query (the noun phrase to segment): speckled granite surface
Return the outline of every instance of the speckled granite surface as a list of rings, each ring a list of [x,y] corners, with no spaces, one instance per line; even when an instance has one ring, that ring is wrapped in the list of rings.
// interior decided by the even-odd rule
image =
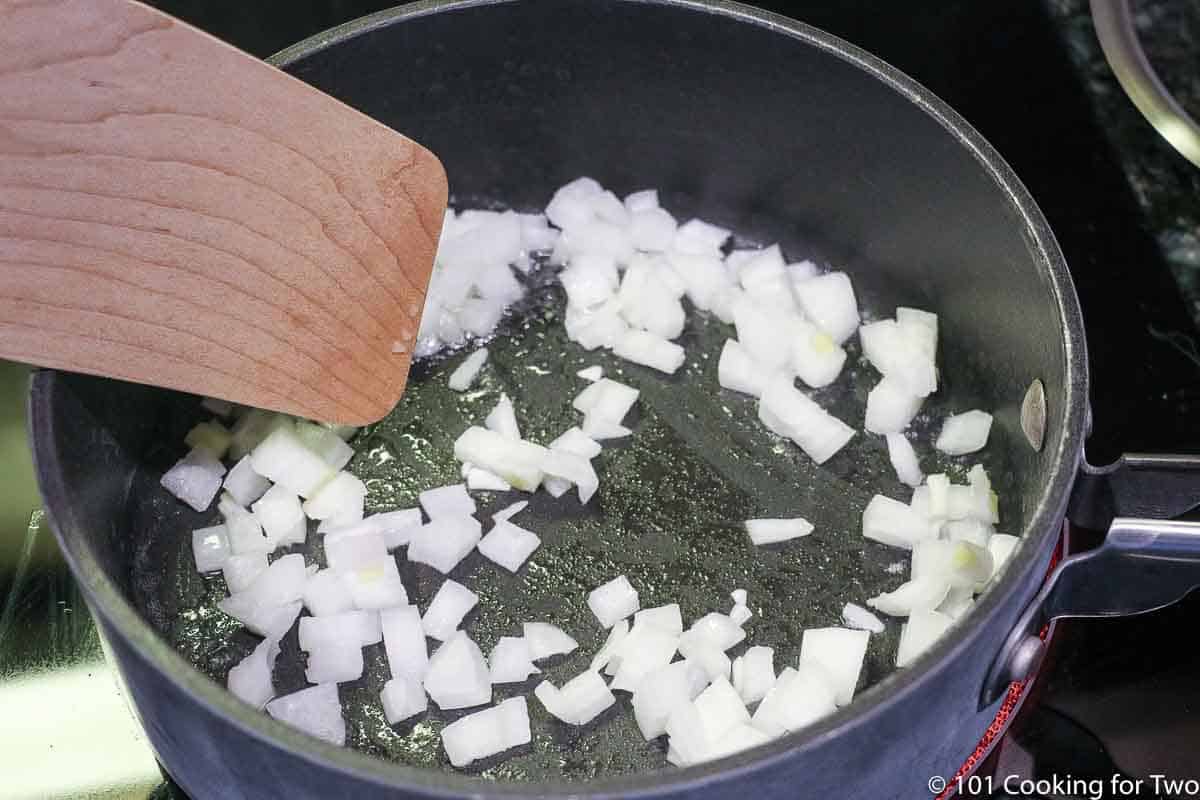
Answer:
[[[1117,153],[1132,190],[1146,215],[1143,221],[1160,246],[1185,297],[1193,317],[1200,322],[1200,171],[1169,146],[1156,132],[1127,97],[1106,62],[1095,33],[1086,0],[1046,0],[1063,36],[1070,56],[1089,93],[1097,117]],[[1144,50],[1164,83],[1191,115],[1200,117],[1200,3],[1190,0],[1138,0],[1134,3],[1135,19]]]

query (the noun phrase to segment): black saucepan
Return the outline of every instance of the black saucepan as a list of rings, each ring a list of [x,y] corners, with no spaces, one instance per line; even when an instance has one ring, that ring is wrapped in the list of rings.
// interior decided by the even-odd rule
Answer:
[[[636,796],[913,798],[927,795],[930,777],[953,775],[993,719],[1001,693],[1038,661],[1038,629],[1056,616],[1137,613],[1175,600],[1200,580],[1195,532],[1188,525],[1129,521],[1120,515],[1168,516],[1177,510],[1167,487],[1191,462],[1143,456],[1101,471],[1087,467],[1082,454],[1088,416],[1086,355],[1079,308],[1061,255],[1039,210],[1007,165],[962,119],[912,80],[843,41],[787,19],[731,3],[682,0],[462,0],[408,5],[323,33],[278,55],[277,65],[433,148],[447,167],[453,194],[468,205],[484,202],[539,209],[557,186],[582,174],[594,175],[619,193],[655,185],[669,208],[847,269],[861,286],[864,304],[887,314],[899,302],[935,309],[941,318],[946,379],[937,400],[940,409],[988,408],[997,415],[990,447],[1004,487],[1004,528],[1023,537],[1009,567],[958,628],[910,667],[878,680],[849,706],[805,731],[710,765],[614,775],[601,768],[590,781],[544,765],[511,782],[393,763],[310,739],[242,705],[165,641],[183,607],[177,594],[186,583],[169,564],[201,517],[181,510],[155,480],[177,454],[175,444],[200,413],[194,397],[49,370],[34,375],[29,411],[38,475],[53,528],[100,624],[151,742],[171,775],[195,797],[433,797],[474,794]],[[866,496],[830,481],[824,509],[845,528],[845,557],[831,569],[861,570],[866,548],[854,525]],[[1073,516],[1112,529],[1107,544],[1046,574],[1074,490]],[[824,474],[884,480],[864,464],[882,457],[866,437]],[[775,599],[804,620],[809,604],[802,571],[790,598],[785,587]],[[646,398],[647,419],[670,428],[672,400]],[[817,473],[795,460],[796,492]],[[689,536],[723,535],[700,518]],[[545,384],[566,403],[567,385]]]

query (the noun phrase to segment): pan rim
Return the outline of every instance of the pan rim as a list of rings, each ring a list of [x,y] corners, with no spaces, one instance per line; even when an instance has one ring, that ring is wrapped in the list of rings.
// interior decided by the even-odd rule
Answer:
[[[890,704],[928,684],[936,676],[931,667],[977,645],[985,622],[995,616],[1010,593],[1037,565],[1057,535],[1081,455],[1086,426],[1087,360],[1081,310],[1064,260],[1048,224],[1027,190],[1003,159],[962,117],[912,78],[846,41],[787,17],[725,0],[610,0],[616,2],[658,5],[723,16],[793,38],[853,65],[886,84],[928,114],[973,155],[1020,216],[1032,256],[1046,275],[1062,325],[1065,405],[1053,427],[1059,434],[1046,444],[1054,446],[1048,478],[1004,577],[978,600],[962,636],[943,639],[908,668],[894,672],[859,695],[852,704],[804,730],[741,753],[701,765],[579,783],[563,782],[497,782],[473,776],[401,765],[313,739],[244,704],[192,666],[145,622],[87,550],[71,548],[65,531],[82,530],[82,519],[59,519],[48,499],[66,497],[60,475],[33,450],[35,471],[49,522],[91,608],[104,625],[122,635],[139,657],[210,712],[237,726],[242,732],[297,757],[382,786],[418,788],[429,795],[448,797],[481,793],[510,796],[634,797],[666,790],[699,790],[715,778],[731,778],[768,768],[795,753],[837,736],[842,729],[867,724]],[[267,59],[283,68],[303,57],[377,29],[432,14],[509,3],[519,0],[425,0],[372,14],[312,36]],[[31,441],[53,441],[51,406],[58,373],[41,369],[32,376],[28,415]]]

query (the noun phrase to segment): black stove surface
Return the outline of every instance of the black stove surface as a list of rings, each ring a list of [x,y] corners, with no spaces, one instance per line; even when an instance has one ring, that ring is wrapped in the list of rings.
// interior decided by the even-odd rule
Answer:
[[[755,3],[832,32],[876,54],[916,78],[956,108],[1006,157],[1043,209],[1069,262],[1085,315],[1091,364],[1094,431],[1087,450],[1092,463],[1105,463],[1124,451],[1200,452],[1200,426],[1192,424],[1192,407],[1200,398],[1200,355],[1196,348],[1198,284],[1190,270],[1200,270],[1200,177],[1161,140],[1127,101],[1101,59],[1083,0],[924,0],[918,3],[882,3],[872,0]],[[1200,656],[1191,644],[1200,603],[1199,592],[1180,606],[1133,620],[1060,625],[1055,664],[992,760],[998,783],[1008,774],[1047,780],[1033,793],[995,791],[996,797],[1188,796],[1185,792],[1154,791],[1152,775],[1200,780]],[[260,0],[254,3],[206,0],[160,0],[151,3],[255,54],[266,55],[322,29],[393,4],[385,0]],[[1168,84],[1200,87],[1195,56],[1175,62]],[[1047,781],[1056,776],[1105,781],[1102,795],[1088,795],[1089,784],[1077,784],[1073,794]],[[1144,781],[1140,794],[1121,793],[1111,782],[1116,775]],[[1141,23],[1152,28],[1163,20],[1156,9],[1139,6]],[[153,792],[160,797],[182,796],[167,783]],[[1177,35],[1170,41],[1176,55],[1182,43]]]

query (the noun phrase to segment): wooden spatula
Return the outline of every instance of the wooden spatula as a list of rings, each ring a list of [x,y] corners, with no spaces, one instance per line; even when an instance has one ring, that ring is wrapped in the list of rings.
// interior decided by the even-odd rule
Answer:
[[[128,0],[0,0],[0,357],[177,389],[329,421],[358,424],[378,419],[393,407],[404,387],[448,193],[444,171],[430,151],[310,86],[167,15]]]

